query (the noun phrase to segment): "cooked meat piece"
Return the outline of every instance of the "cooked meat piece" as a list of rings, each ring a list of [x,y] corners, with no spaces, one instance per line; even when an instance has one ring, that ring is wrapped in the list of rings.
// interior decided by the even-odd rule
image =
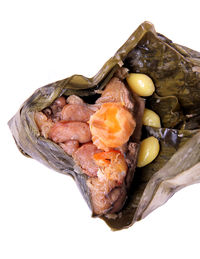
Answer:
[[[97,215],[102,215],[108,213],[114,213],[120,210],[124,204],[124,203],[126,199],[126,190],[124,186],[124,185],[119,186],[113,181],[101,181],[96,177],[92,177],[87,180],[87,184],[90,190],[93,207],[93,212],[94,216]]]
[[[68,104],[63,107],[61,114],[62,119],[68,121],[73,121],[88,122],[90,118],[90,117],[94,112],[87,107],[86,105],[76,104]]]
[[[49,138],[53,140],[54,142],[58,143],[62,143],[67,141],[68,140],[76,140],[80,142],[81,143],[86,143],[90,141],[91,141],[91,135],[89,127],[87,123],[81,122],[73,122],[59,121],[61,122],[56,122],[49,132]]]
[[[132,110],[134,107],[133,101],[130,100],[130,94],[128,90],[124,84],[119,78],[115,77],[113,77],[109,82],[107,85],[100,98],[97,99],[96,103],[102,103],[115,102],[119,102],[123,103],[126,107],[127,108]]]
[[[66,100],[67,103],[70,104],[78,104],[83,105],[84,103],[84,101],[79,97],[75,95],[70,95]]]
[[[94,155],[94,159],[99,168],[97,175],[98,177],[87,181],[88,186],[90,190],[91,194],[92,201],[94,214],[98,215],[104,214],[108,212],[113,213],[120,210],[124,203],[126,199],[126,187],[124,181],[126,177],[127,170],[128,168],[124,157],[121,152],[116,150],[105,152],[101,152]]]
[[[53,126],[54,124],[51,119],[48,119],[46,115],[44,113],[40,112],[36,112],[34,118],[37,125],[41,133],[41,135],[45,137],[46,138],[48,138],[50,130]]]
[[[103,181],[115,181],[118,185],[122,184],[126,175],[127,169],[128,169],[127,166],[125,159],[121,152],[117,150],[111,150],[107,152],[101,152],[97,154],[94,155],[94,159],[97,165],[98,165],[100,169],[98,172],[98,178]]]
[[[57,98],[52,105],[57,105],[57,106],[62,108],[63,107],[65,106],[66,102],[65,98],[62,96],[58,98]]]
[[[54,122],[56,122],[60,120],[61,120],[61,112],[62,108],[66,105],[66,101],[64,97],[62,96],[58,98],[57,98],[50,107],[50,108],[52,112],[51,117]]]
[[[97,148],[94,144],[90,143],[89,144],[85,144],[80,147],[73,155],[73,157],[75,161],[84,171],[88,176],[95,176],[97,175],[98,167],[93,158],[93,155],[102,151]]]
[[[122,208],[123,207],[127,197],[127,192],[125,186],[126,185],[123,185],[119,187],[116,187],[110,191],[111,192],[107,195],[110,200],[110,201],[112,205],[109,211],[110,214],[117,212],[119,212]]]
[[[93,214],[96,215],[101,215],[106,213],[111,206],[112,203],[111,203],[109,198],[107,196],[110,191],[115,187],[115,183],[110,181],[104,182],[106,181],[101,181],[96,177],[92,177],[87,180],[87,184],[90,190],[92,203],[93,207]]]
[[[76,140],[69,140],[67,141],[59,144],[68,155],[72,156],[75,151],[79,148],[79,142]]]

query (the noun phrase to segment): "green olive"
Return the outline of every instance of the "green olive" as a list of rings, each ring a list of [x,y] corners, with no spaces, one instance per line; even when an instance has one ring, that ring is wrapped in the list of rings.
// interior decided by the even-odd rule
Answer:
[[[151,78],[144,74],[136,73],[130,73],[127,77],[126,79],[129,86],[133,92],[134,92],[140,96],[151,96],[155,90],[155,87],[153,82]]]
[[[137,166],[139,167],[143,167],[150,163],[156,158],[158,154],[160,149],[159,142],[155,137],[152,136],[145,139],[141,142],[140,147],[138,158]]]
[[[153,111],[146,108],[145,108],[143,116],[143,125],[155,127],[160,128],[161,126],[160,117]]]

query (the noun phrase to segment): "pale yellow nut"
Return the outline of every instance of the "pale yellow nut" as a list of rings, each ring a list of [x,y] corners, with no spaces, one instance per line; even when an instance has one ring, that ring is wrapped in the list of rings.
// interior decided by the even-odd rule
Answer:
[[[143,97],[151,96],[155,90],[155,87],[153,82],[151,78],[144,74],[136,73],[130,73],[127,77],[126,79],[128,84],[132,91],[139,95],[140,96],[145,96]]]
[[[143,116],[143,125],[154,127],[160,128],[161,126],[160,117],[153,111],[149,109],[145,108]]]
[[[141,142],[140,147],[138,158],[137,166],[139,167],[143,167],[150,163],[156,158],[158,154],[160,149],[159,142],[155,137],[152,136],[145,139]]]

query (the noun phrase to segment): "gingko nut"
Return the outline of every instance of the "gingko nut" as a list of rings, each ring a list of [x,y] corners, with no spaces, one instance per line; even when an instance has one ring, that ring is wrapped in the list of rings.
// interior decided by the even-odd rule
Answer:
[[[154,127],[160,128],[161,126],[160,117],[153,111],[149,109],[145,108],[143,116],[143,125]]]
[[[155,137],[152,136],[145,139],[141,142],[140,147],[138,158],[137,166],[139,167],[143,167],[150,163],[156,158],[158,154],[160,149],[159,142]]]
[[[153,82],[151,78],[144,74],[136,73],[130,73],[127,77],[126,79],[128,84],[132,91],[139,95],[139,96],[143,96],[146,97],[150,96],[154,93],[155,89],[154,83]]]

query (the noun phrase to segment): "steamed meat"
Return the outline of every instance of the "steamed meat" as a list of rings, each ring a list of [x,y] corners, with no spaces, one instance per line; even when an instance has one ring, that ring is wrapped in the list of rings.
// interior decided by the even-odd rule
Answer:
[[[69,140],[67,141],[59,144],[68,155],[72,156],[75,151],[79,148],[79,142],[76,140]]]
[[[118,185],[122,184],[126,175],[127,169],[128,169],[127,166],[125,159],[121,152],[117,150],[109,150],[111,151],[98,153],[93,156],[95,162],[99,167],[98,176],[101,181],[115,181],[117,185]]]
[[[56,122],[60,120],[61,120],[61,112],[62,108],[66,105],[66,101],[64,97],[62,96],[58,98],[57,98],[50,107],[50,108],[52,112],[51,117],[54,122]]]
[[[58,98],[53,102],[53,104],[51,106],[53,110],[53,106],[56,106],[61,108],[65,106],[66,102],[65,98],[62,96]]]
[[[61,114],[62,120],[71,121],[88,122],[90,118],[90,117],[94,112],[87,107],[86,105],[76,104],[68,104],[63,107]]]
[[[96,103],[114,103],[116,102],[124,104],[125,107],[131,110],[135,107],[134,106],[133,101],[130,100],[131,97],[129,92],[125,85],[119,78],[115,77],[113,77],[106,86],[106,87],[102,94],[100,98],[97,99]]]
[[[64,106],[65,106],[66,102],[65,98],[62,96],[58,98],[50,105],[50,106],[42,110],[44,111],[42,111],[47,117],[47,118],[51,119],[54,122],[56,122],[60,120],[61,118],[61,111]]]
[[[96,215],[102,215],[108,213],[114,213],[120,210],[123,206],[126,199],[126,189],[124,185],[119,186],[118,187],[114,181],[100,181],[98,177],[92,177],[87,180],[87,184],[91,192],[91,198],[93,206],[93,214]]]
[[[51,129],[50,130],[49,134],[49,138],[53,140],[53,141],[57,143],[61,143],[70,140],[76,140],[81,143],[86,143],[90,141],[91,141],[91,135],[88,124],[83,122],[71,122],[62,121],[55,123]]]
[[[84,103],[84,101],[78,96],[74,95],[70,95],[66,100],[67,103],[70,104],[78,104],[83,105]]]
[[[97,175],[99,177],[88,179],[87,184],[90,189],[93,206],[93,210],[95,214],[103,214],[109,210],[113,213],[119,210],[123,204],[125,200],[126,194],[126,189],[124,184],[124,180],[126,176],[128,168],[124,157],[120,151],[114,150],[109,151],[97,153],[93,155],[94,161],[98,165],[99,169]]]
[[[98,177],[92,177],[87,180],[87,184],[91,192],[91,196],[93,207],[93,213],[97,215],[100,215],[106,213],[108,209],[109,209],[113,202],[109,200],[108,196],[107,196],[110,191],[115,187],[115,183],[113,182],[104,182],[99,180]]]
[[[84,171],[88,176],[97,176],[98,166],[95,162],[93,158],[94,154],[101,152],[94,144],[90,143],[89,144],[85,144],[80,147],[73,155],[73,157],[76,162]]]
[[[46,138],[50,137],[49,136],[49,133],[51,129],[54,124],[51,119],[48,119],[46,115],[44,113],[40,112],[36,112],[34,118],[37,125],[41,133],[41,135],[45,137]]]

